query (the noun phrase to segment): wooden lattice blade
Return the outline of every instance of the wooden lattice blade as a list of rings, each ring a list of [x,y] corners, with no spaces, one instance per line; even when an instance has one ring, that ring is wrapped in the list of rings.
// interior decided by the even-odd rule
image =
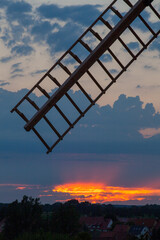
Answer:
[[[48,150],[49,153],[86,113],[97,101],[117,80],[158,35],[160,33],[160,29],[154,29],[141,14],[149,1],[142,0],[138,1],[134,6],[127,0],[123,1],[131,8],[125,16],[116,9],[116,5],[117,1],[115,0],[96,20],[71,47],[54,65],[12,110],[16,112],[26,123],[25,128],[28,131],[32,129]],[[42,127],[41,123],[46,124],[55,137],[53,143],[49,144],[46,139],[51,137],[45,135],[43,136],[40,134]],[[149,33],[149,37],[145,39],[136,32],[135,22],[139,20],[143,27],[145,27]],[[130,35],[139,46],[135,52],[126,39],[126,32]],[[41,104],[37,103],[33,97],[33,92],[39,91],[44,97],[44,102]],[[74,96],[70,91],[72,88],[74,92],[79,90],[81,97],[79,98],[83,104],[72,97]],[[154,15],[159,19],[160,18],[159,14],[153,6],[149,2],[149,7]],[[116,19],[116,23],[109,22],[107,15],[110,11]],[[102,32],[98,32],[98,25],[106,29]],[[63,101],[68,102],[68,108],[64,109]],[[116,54],[116,48],[123,53],[119,56]],[[57,124],[55,119],[58,119],[58,127],[61,122],[61,127],[57,129]],[[98,80],[96,70],[98,69],[99,75]],[[54,92],[50,90],[55,88]],[[72,114],[75,116],[71,118]]]

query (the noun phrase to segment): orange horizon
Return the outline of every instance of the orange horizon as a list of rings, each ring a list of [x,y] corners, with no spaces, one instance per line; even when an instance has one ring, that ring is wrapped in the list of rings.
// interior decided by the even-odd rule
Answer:
[[[146,187],[133,187],[135,188],[124,187],[108,186],[102,183],[97,183],[91,182],[87,183],[83,182],[78,182],[76,183],[67,183],[62,185],[58,185],[54,187],[55,188],[51,190],[55,193],[69,194],[71,197],[71,199],[76,199],[80,202],[87,201],[91,202],[92,203],[97,203],[116,202],[120,202],[134,200],[142,201],[151,196],[160,196],[160,189],[154,189]],[[65,200],[59,200],[63,202]]]

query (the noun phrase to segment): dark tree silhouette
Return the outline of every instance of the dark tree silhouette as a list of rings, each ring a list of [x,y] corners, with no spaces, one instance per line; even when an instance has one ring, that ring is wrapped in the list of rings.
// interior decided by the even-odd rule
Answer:
[[[79,214],[76,208],[75,204],[76,202],[69,201],[71,202],[67,202],[64,204],[60,205],[58,209],[57,210],[53,212],[52,225],[52,230],[53,232],[62,233],[72,234],[78,231],[79,227]]]
[[[24,196],[21,202],[15,201],[8,206],[8,209],[6,219],[6,223],[4,232],[7,239],[13,239],[11,240],[15,239],[13,238],[24,232],[28,232],[35,231],[40,227],[41,218],[42,210],[41,205],[38,198],[35,199],[31,197]]]

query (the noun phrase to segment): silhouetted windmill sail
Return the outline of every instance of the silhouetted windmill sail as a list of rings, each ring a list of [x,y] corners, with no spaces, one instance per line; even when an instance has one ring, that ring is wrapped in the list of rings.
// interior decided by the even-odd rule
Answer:
[[[34,132],[46,147],[49,153],[87,112],[97,101],[127,69],[158,35],[160,33],[160,29],[154,29],[146,19],[141,14],[144,9],[148,6],[153,15],[159,20],[160,18],[160,14],[151,3],[154,0],[140,0],[133,6],[129,0],[124,0],[124,2],[129,9],[128,13],[123,16],[123,12],[117,11],[116,6],[117,0],[114,0],[100,16],[96,20],[51,68],[11,111],[12,112],[16,112],[26,123],[24,128],[28,131],[33,130]],[[45,122],[55,137],[54,143],[53,141],[51,145],[48,144],[46,139],[41,135],[39,130],[37,130],[37,126],[41,121]],[[137,18],[143,28],[145,27],[149,33],[149,37],[145,40],[137,32],[134,23]],[[87,103],[83,108],[79,102],[70,94],[70,89],[74,89],[79,90]],[[32,93],[37,90],[48,100],[40,107],[32,98]],[[54,109],[54,120],[57,118],[62,120],[67,126],[63,129],[57,129],[56,124],[50,119],[50,112]],[[135,52],[131,47],[126,37],[128,33],[139,46]],[[114,52],[114,45],[119,46],[119,50],[123,50],[123,60]],[[29,112],[34,115],[27,117],[25,105],[27,103],[35,110]],[[62,103],[64,99],[67,100],[70,107],[66,111],[63,107]],[[112,14],[112,18],[117,19],[114,21],[110,21],[110,18],[106,18],[110,14]],[[71,112],[75,111],[75,118],[70,119]],[[109,62],[106,58],[112,62],[114,68],[111,69]],[[58,89],[51,95],[51,89]],[[98,80],[96,75],[97,69],[99,73]],[[49,81],[49,85],[42,84]]]

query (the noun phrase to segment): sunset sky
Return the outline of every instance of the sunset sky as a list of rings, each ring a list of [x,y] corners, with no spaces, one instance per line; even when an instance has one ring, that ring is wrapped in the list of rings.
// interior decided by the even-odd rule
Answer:
[[[40,197],[42,203],[53,203],[57,201],[63,201],[75,198],[81,201],[89,201],[93,203],[134,204],[160,204],[160,79],[160,35],[120,78],[77,125],[48,156],[45,148],[33,133],[24,131],[24,121],[15,113],[11,114],[10,111],[27,92],[100,14],[112,2],[104,0],[76,0],[37,0],[0,0],[0,105],[1,109],[0,120],[0,202],[9,202],[19,199],[24,195],[35,197]],[[142,14],[156,32],[160,29],[160,23],[157,17],[148,8]],[[126,43],[135,52],[139,50],[139,46],[128,32],[124,32]],[[145,40],[151,36],[141,25],[135,25],[137,33]],[[116,7],[123,13],[129,10],[122,0],[117,0]],[[113,60],[108,58],[104,60],[114,74],[116,68],[113,64]],[[75,89],[69,93],[73,98],[83,101],[79,92]],[[115,45],[116,56],[123,58],[124,52]],[[160,7],[159,0],[154,0],[153,5],[160,14]],[[95,67],[95,73],[97,80],[103,78]],[[97,93],[86,82],[86,88],[91,89],[93,95]],[[38,95],[33,97],[42,102],[43,97]],[[44,129],[47,136],[52,140],[48,130]],[[103,32],[100,25],[96,27],[98,31]],[[108,18],[114,23],[112,13]],[[66,110],[68,104],[64,103],[64,107]],[[133,4],[137,1],[131,0]]]

